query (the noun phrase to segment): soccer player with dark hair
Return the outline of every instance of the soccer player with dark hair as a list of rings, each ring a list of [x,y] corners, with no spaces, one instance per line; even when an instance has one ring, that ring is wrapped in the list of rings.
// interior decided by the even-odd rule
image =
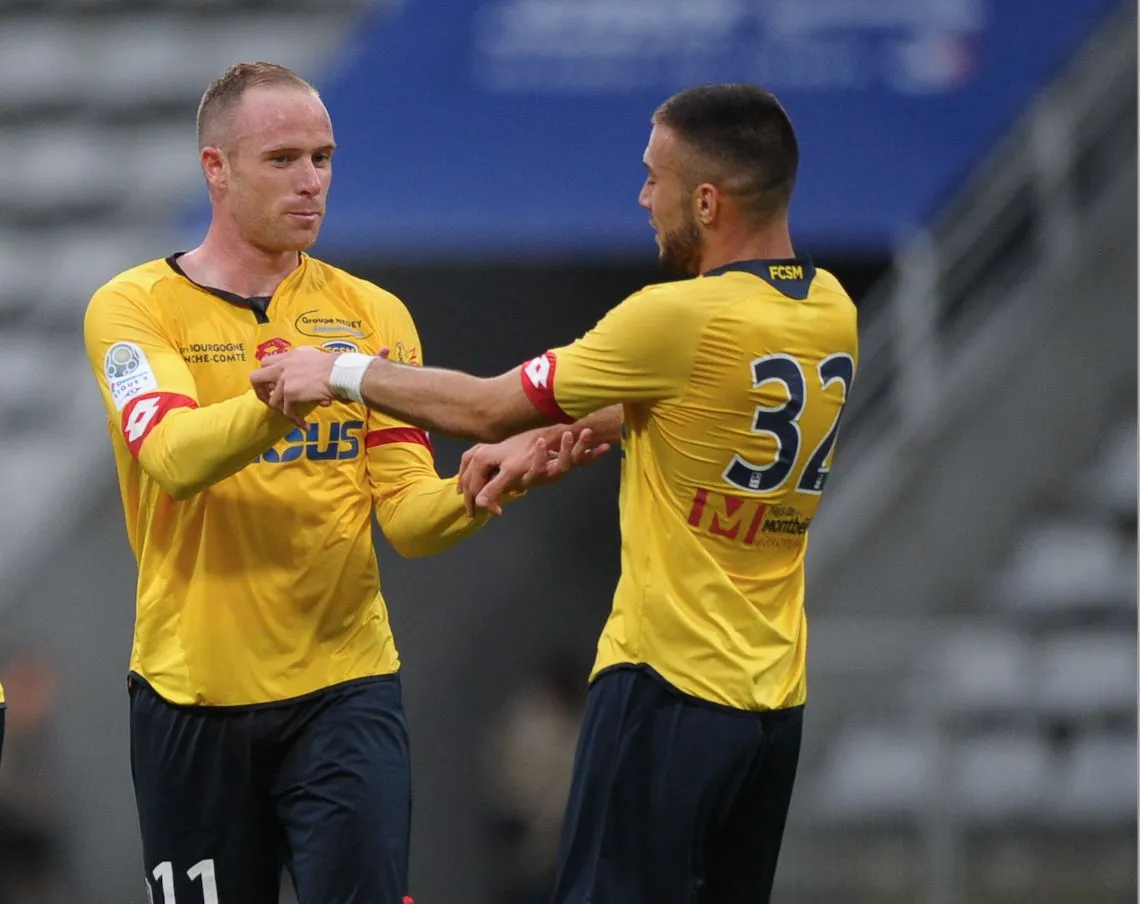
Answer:
[[[835,278],[793,251],[787,215],[799,158],[792,123],[771,93],[749,85],[713,85],[680,92],[657,109],[644,159],[648,175],[639,199],[656,231],[661,261],[695,278],[647,287],[616,306],[587,335],[498,377],[482,379],[449,370],[408,368],[382,358],[298,350],[263,363],[252,382],[273,406],[293,414],[318,401],[350,398],[420,426],[488,441],[515,438],[467,453],[462,479],[469,501],[497,512],[503,489],[530,479],[534,457],[562,428],[538,428],[554,420],[625,446],[621,491],[622,569],[610,616],[599,642],[565,821],[554,901],[558,904],[756,904],[769,900],[798,760],[806,695],[804,569],[807,534],[830,471],[839,422],[857,367],[856,309]]]
[[[438,477],[426,432],[353,403],[299,406],[288,418],[263,404],[248,385],[257,362],[297,345],[359,355],[393,347],[406,365],[422,361],[420,342],[408,311],[394,295],[303,253],[316,239],[325,211],[335,144],[328,113],[314,88],[293,71],[267,62],[234,65],[204,92],[197,119],[200,158],[211,201],[211,224],[199,247],[125,271],[95,292],[84,325],[88,355],[106,406],[130,543],[138,561],[137,611],[129,677],[131,758],[148,887],[155,904],[201,901],[229,904],[277,904],[283,865],[291,873],[301,904],[400,904],[407,900],[410,770],[397,653],[380,587],[371,529],[372,510],[390,544],[406,557],[432,554],[473,533],[487,518],[468,515],[455,480]],[[563,465],[589,458],[566,435],[560,450]]]

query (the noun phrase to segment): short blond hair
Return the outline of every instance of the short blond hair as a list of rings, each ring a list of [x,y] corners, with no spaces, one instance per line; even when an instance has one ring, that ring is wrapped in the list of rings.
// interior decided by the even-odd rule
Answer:
[[[234,107],[247,90],[252,88],[270,86],[284,86],[310,90],[315,96],[318,92],[311,84],[290,68],[275,63],[258,61],[238,63],[231,66],[207,87],[198,106],[196,121],[196,126],[199,149],[217,143],[215,134],[217,124],[224,114]]]

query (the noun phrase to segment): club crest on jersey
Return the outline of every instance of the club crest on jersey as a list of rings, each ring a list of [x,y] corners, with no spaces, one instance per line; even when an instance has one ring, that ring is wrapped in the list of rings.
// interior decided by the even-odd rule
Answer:
[[[359,349],[357,345],[346,340],[332,340],[327,342],[322,343],[321,348],[330,352],[341,353],[358,353]]]
[[[265,358],[274,355],[284,353],[292,348],[292,344],[288,340],[281,337],[275,337],[258,344],[255,354],[256,359],[260,362]]]

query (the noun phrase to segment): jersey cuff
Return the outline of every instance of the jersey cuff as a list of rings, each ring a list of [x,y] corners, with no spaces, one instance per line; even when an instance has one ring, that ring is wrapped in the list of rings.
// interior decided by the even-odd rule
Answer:
[[[434,455],[434,451],[428,433],[424,430],[412,427],[395,427],[369,431],[365,437],[365,449],[392,443],[412,443],[425,446]]]

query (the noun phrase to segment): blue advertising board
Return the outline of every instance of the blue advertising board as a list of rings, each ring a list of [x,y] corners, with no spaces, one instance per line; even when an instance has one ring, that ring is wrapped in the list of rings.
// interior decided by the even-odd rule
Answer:
[[[332,114],[339,147],[329,214],[319,246],[323,253],[514,258],[543,255],[652,253],[646,214],[636,205],[650,115],[659,102],[682,87],[713,81],[748,81],[765,85],[784,101],[800,136],[802,164],[791,217],[797,245],[806,250],[884,253],[934,211],[1115,4],[1112,0],[723,0],[407,0],[389,3],[353,32],[341,55],[317,80]]]

